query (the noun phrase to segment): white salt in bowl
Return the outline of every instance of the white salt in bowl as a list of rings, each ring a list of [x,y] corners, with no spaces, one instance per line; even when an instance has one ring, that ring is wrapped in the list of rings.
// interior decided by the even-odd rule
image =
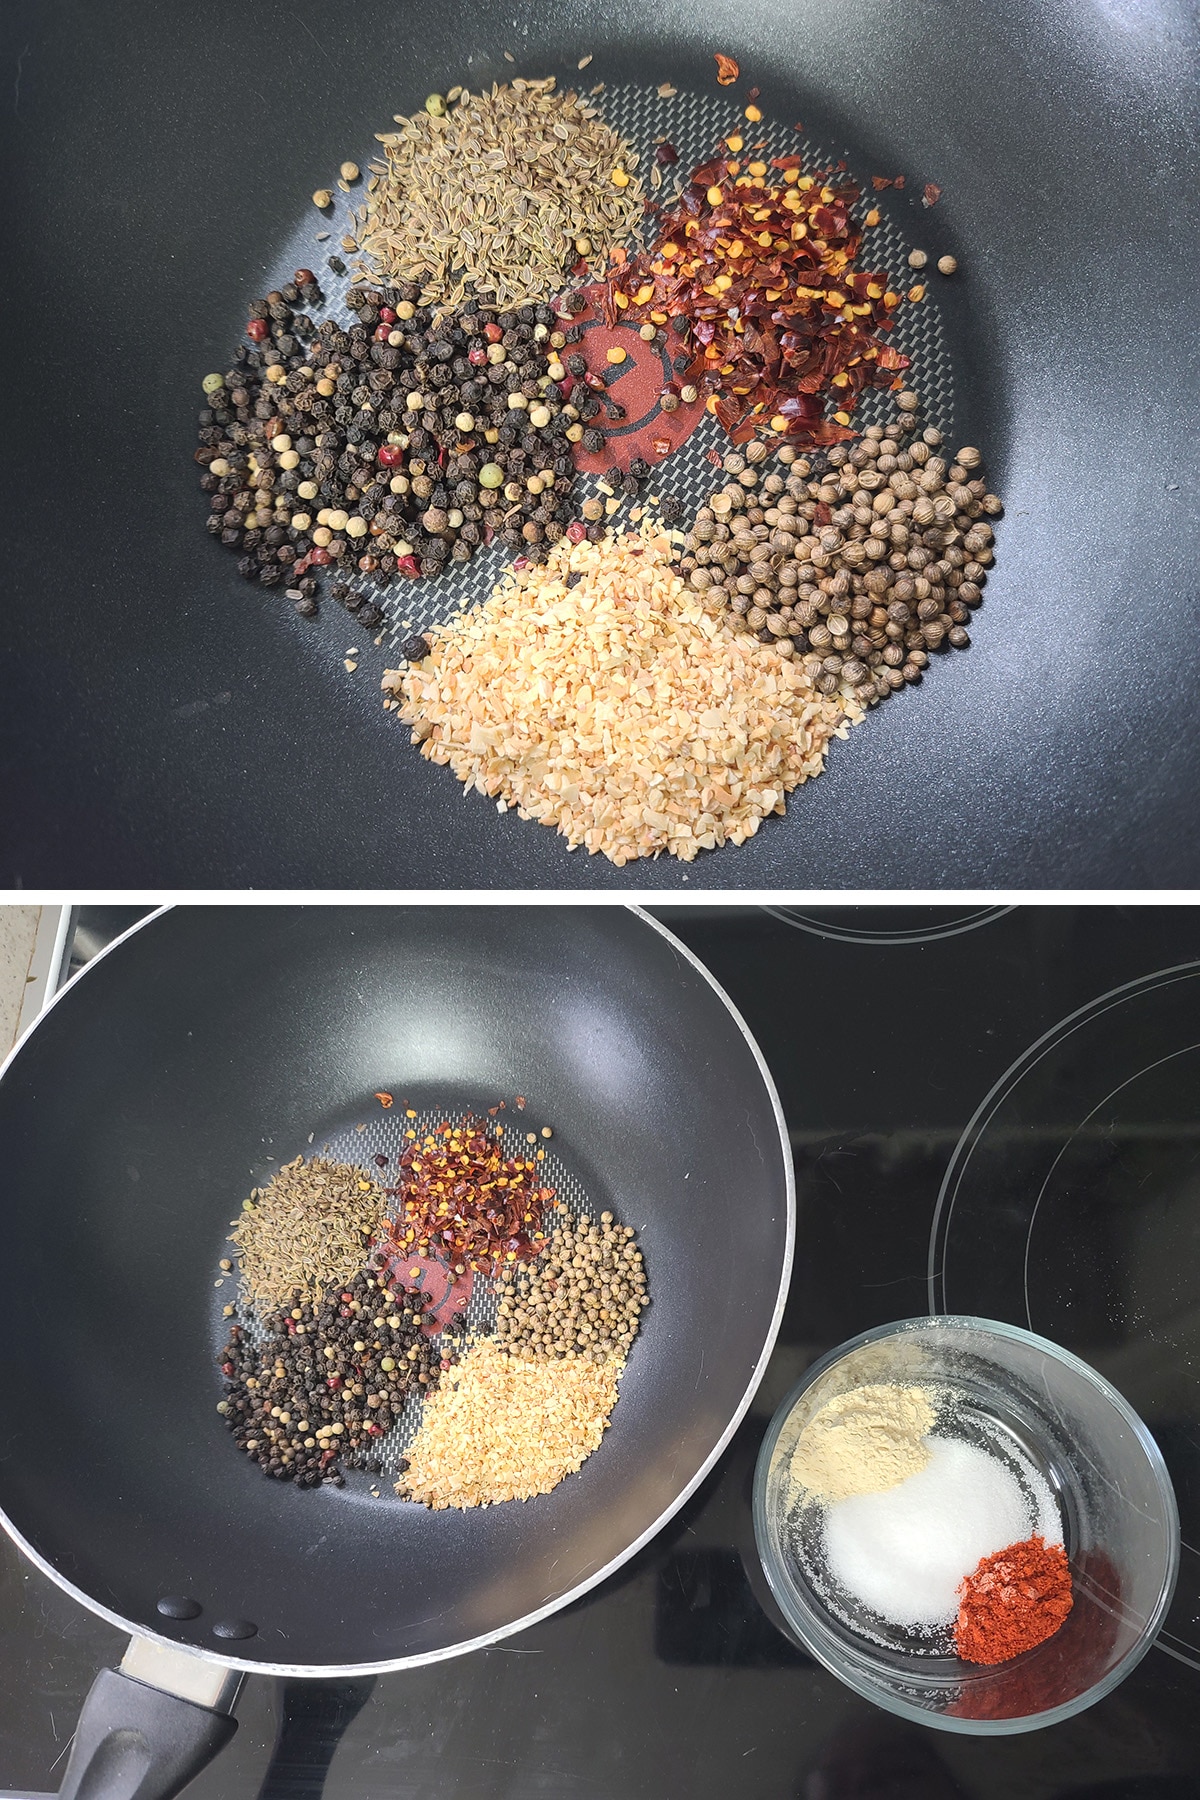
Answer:
[[[1001,1322],[965,1316],[933,1316],[890,1323],[849,1340],[814,1364],[776,1412],[759,1452],[753,1500],[756,1539],[766,1578],[791,1630],[813,1656],[861,1696],[905,1718],[973,1736],[1013,1734],[1065,1720],[1110,1692],[1149,1650],[1169,1607],[1179,1566],[1180,1538],[1176,1500],[1161,1454],[1148,1429],[1115,1389],[1083,1361],[1044,1338]],[[856,1560],[859,1539],[826,1540],[823,1509],[790,1476],[793,1452],[802,1430],[830,1398],[878,1382],[917,1386],[960,1397],[941,1413],[933,1432],[982,1449],[1003,1466],[995,1485],[1015,1484],[1025,1507],[1020,1535],[1062,1536],[1073,1585],[1073,1607],[1061,1629],[1046,1642],[1002,1664],[981,1667],[946,1653],[946,1635],[922,1624],[896,1626],[846,1585],[847,1570],[869,1587],[867,1566]]]

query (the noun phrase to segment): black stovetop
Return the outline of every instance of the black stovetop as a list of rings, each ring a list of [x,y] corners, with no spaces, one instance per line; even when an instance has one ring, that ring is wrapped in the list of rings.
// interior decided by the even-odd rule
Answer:
[[[662,915],[706,962],[746,1016],[772,1068],[790,1125],[800,1195],[796,1271],[778,1346],[755,1404],[718,1467],[669,1528],[610,1582],[534,1629],[475,1655],[388,1677],[340,1684],[247,1680],[234,1745],[189,1791],[198,1800],[432,1800],[927,1800],[1182,1800],[1200,1795],[1200,1552],[1200,1341],[1200,1132],[1195,1105],[1200,1028],[1200,914],[1195,908],[1066,907],[952,913],[949,908],[824,909],[805,915],[736,908],[662,909]],[[748,1505],[755,1453],[771,1411],[811,1358],[864,1327],[929,1309],[936,1306],[1005,1316],[1068,1343],[1122,1386],[1159,1437],[1179,1490],[1185,1543],[1180,1586],[1163,1641],[1113,1695],[1066,1724],[1024,1736],[983,1741],[909,1727],[859,1701],[784,1637],[758,1571]],[[76,1713],[97,1666],[120,1656],[123,1640],[26,1565],[0,1541],[0,1779],[19,1793],[51,1789],[60,1774]],[[1013,1172],[1042,1198],[1032,1219],[1011,1194],[1000,1218],[987,1210]],[[125,918],[84,912],[76,945],[94,950]],[[956,1157],[977,1106],[1000,1087]],[[1046,1033],[1026,1070],[1012,1067]]]

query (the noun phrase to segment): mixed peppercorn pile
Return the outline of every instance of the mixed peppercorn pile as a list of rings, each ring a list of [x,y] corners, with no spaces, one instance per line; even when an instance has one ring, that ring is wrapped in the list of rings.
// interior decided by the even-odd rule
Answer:
[[[314,600],[317,570],[361,571],[381,585],[397,574],[433,577],[493,537],[524,551],[557,541],[574,515],[572,441],[584,436],[577,409],[565,409],[573,383],[549,340],[557,317],[549,306],[528,305],[511,314],[469,303],[462,313],[439,319],[408,297],[416,288],[354,290],[350,298],[358,320],[349,330],[292,310],[298,299],[312,305],[322,297],[308,270],[299,270],[295,282],[252,306],[249,343],[225,377],[212,378],[197,453],[210,506],[209,530],[240,557],[239,572],[265,587],[285,583],[302,603]],[[368,628],[382,622],[381,609],[348,594]]]
[[[339,1487],[344,1484],[343,1468],[371,1468],[373,1443],[392,1429],[406,1394],[435,1387],[442,1371],[451,1365],[422,1330],[426,1300],[419,1289],[387,1289],[382,1280],[362,1269],[348,1284],[332,1283],[315,1304],[296,1292],[296,1305],[267,1317],[265,1339],[256,1342],[239,1323],[232,1325],[221,1363],[228,1389],[221,1408],[238,1447],[255,1460],[267,1475],[311,1488],[326,1480]]]

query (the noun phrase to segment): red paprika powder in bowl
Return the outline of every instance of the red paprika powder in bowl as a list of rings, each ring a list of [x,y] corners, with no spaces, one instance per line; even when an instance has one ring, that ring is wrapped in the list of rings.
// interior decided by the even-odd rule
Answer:
[[[853,1338],[816,1363],[779,1408],[763,1441],[755,1477],[753,1522],[764,1571],[790,1630],[809,1652],[860,1695],[905,1718],[953,1731],[987,1736],[1025,1731],[1068,1718],[1113,1690],[1153,1643],[1173,1594],[1180,1550],[1177,1505],[1161,1454],[1146,1426],[1105,1378],[1059,1346],[1017,1327],[975,1317],[945,1316],[898,1321]],[[859,1463],[847,1470],[846,1445],[867,1447]]]
[[[964,1661],[985,1665],[997,1665],[1038,1646],[1060,1629],[1072,1607],[1072,1586],[1067,1555],[1062,1545],[1048,1544],[1036,1533],[1028,1539],[985,1557],[963,1584],[954,1635],[957,1652]]]

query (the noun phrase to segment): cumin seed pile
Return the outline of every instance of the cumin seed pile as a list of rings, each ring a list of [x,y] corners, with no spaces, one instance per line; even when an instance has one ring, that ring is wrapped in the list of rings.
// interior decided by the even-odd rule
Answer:
[[[864,715],[852,699],[819,693],[804,665],[730,628],[678,574],[667,535],[644,526],[640,533],[595,543],[560,540],[544,564],[513,571],[485,602],[432,631],[428,657],[383,676],[385,703],[400,713],[427,758],[450,766],[458,779],[521,815],[556,827],[570,845],[603,854],[618,866],[665,850],[688,862],[701,850],[745,841],[798,784],[821,773],[829,740]]]
[[[313,1302],[330,1282],[350,1282],[364,1267],[371,1238],[385,1214],[386,1202],[382,1189],[359,1168],[318,1157],[299,1158],[281,1167],[274,1177],[247,1200],[228,1240],[237,1247],[241,1290],[260,1315],[293,1307],[296,1292]]]
[[[359,273],[390,282],[422,282],[421,304],[453,309],[470,294],[509,307],[544,298],[562,288],[565,272],[582,253],[602,267],[612,249],[628,241],[643,217],[643,189],[632,174],[638,157],[579,95],[555,93],[555,77],[534,81],[518,79],[475,96],[464,91],[447,111],[397,118],[395,131],[376,134],[384,149],[384,161],[372,163],[365,204],[354,215],[357,234],[345,238],[343,247],[364,257]]]

